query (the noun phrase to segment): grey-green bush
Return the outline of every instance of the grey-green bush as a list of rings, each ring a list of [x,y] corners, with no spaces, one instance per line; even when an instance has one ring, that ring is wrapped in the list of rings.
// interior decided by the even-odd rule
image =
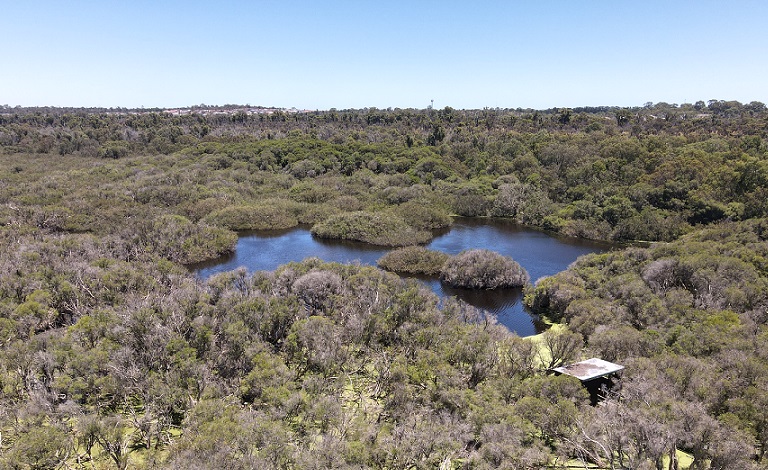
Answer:
[[[491,289],[509,287],[519,287],[525,285],[529,280],[529,275],[520,265],[511,258],[489,250],[479,249],[474,249],[461,252],[447,261],[441,271],[441,280],[454,287],[458,287],[478,289]]]
[[[288,208],[283,205],[275,204],[263,204],[265,205],[237,206],[232,206],[213,212],[202,220],[207,223],[222,226],[232,230],[250,230],[283,229],[293,227],[299,223],[296,217]]]
[[[377,261],[377,265],[381,268],[389,271],[412,274],[435,275],[440,273],[442,267],[449,258],[448,254],[418,246],[411,246],[394,250],[389,252],[383,256]]]
[[[401,218],[392,214],[359,211],[355,212],[336,214],[324,221],[314,225],[311,230],[312,234],[320,238],[354,240],[382,246],[405,246],[428,242],[431,237],[431,233],[425,231],[417,230],[409,225]]]

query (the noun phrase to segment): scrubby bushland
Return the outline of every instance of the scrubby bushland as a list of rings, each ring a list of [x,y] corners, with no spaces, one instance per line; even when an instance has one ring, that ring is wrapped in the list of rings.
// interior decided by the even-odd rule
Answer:
[[[672,243],[585,256],[564,272],[544,279],[528,292],[524,301],[536,312],[565,323],[588,344],[589,354],[626,365],[621,394],[594,410],[595,425],[583,430],[601,443],[617,442],[599,427],[608,422],[625,427],[633,448],[639,448],[641,428],[653,422],[656,434],[665,430],[679,436],[673,429],[690,429],[695,442],[686,443],[678,438],[660,439],[656,456],[680,447],[694,455],[697,468],[703,465],[705,453],[718,461],[743,452],[760,463],[757,468],[763,468],[768,451],[768,421],[764,411],[768,398],[765,386],[768,382],[768,314],[768,220],[761,219],[714,225],[687,235]],[[753,468],[749,464],[732,462],[719,468]],[[671,404],[676,411],[671,415],[664,414]]]
[[[133,215],[141,205],[151,205],[197,221],[228,206],[252,206],[269,197],[318,206],[328,204],[341,210],[386,210],[411,202],[467,216],[498,216],[574,236],[619,240],[671,241],[699,226],[726,220],[743,220],[768,215],[764,202],[768,191],[766,128],[768,111],[762,102],[713,101],[679,105],[664,103],[630,109],[603,107],[568,110],[454,110],[354,110],[291,114],[250,114],[232,107],[214,110],[199,108],[184,116],[137,110],[132,113],[48,108],[0,108],[0,153],[26,156],[9,163],[2,177],[12,189],[29,180],[39,154],[67,161],[80,160],[67,175],[71,183],[58,178],[38,179],[30,193],[38,197],[20,199],[20,206],[39,205],[58,217],[44,220],[63,230],[82,231],[112,225],[127,213],[88,215],[91,208],[110,201],[100,212],[123,211]],[[405,219],[412,227],[421,227],[415,220]],[[52,161],[44,161],[41,168],[52,168]]]
[[[519,264],[512,259],[489,250],[476,249],[464,251],[448,259],[441,270],[440,277],[443,282],[455,287],[479,289],[491,289],[507,287],[519,287],[525,285],[529,280],[529,275]]]
[[[527,293],[525,301],[535,312],[572,325],[587,338],[599,332],[604,340],[606,328],[630,326],[642,332],[666,330],[676,325],[680,328],[668,340],[682,348],[691,348],[691,352],[716,349],[719,342],[681,326],[695,324],[694,318],[701,315],[714,321],[714,315],[724,315],[723,322],[734,312],[745,315],[738,323],[745,321],[763,323],[767,319],[761,312],[768,304],[768,243],[768,223],[764,219],[724,224],[688,235],[675,242],[646,248],[634,248],[581,258],[568,271],[543,279]],[[694,330],[704,326],[695,325]]]
[[[174,215],[165,215],[154,219],[140,221],[133,225],[125,228],[123,235],[130,240],[130,245],[181,264],[189,264],[202,261],[216,257],[234,250],[237,240],[237,235],[232,231],[202,223],[194,223],[182,216]]]
[[[15,249],[0,251],[0,349],[2,466],[61,466],[87,460],[103,466],[110,458],[130,467],[173,468],[310,468],[320,460],[329,468],[438,467],[448,453],[482,468],[543,468],[560,458],[578,458],[601,465],[651,469],[675,448],[685,449],[701,462],[719,461],[718,468],[747,468],[763,464],[768,437],[765,411],[768,384],[766,317],[766,222],[728,225],[687,237],[683,242],[585,257],[539,295],[546,297],[567,290],[556,302],[538,302],[558,308],[573,334],[546,337],[545,345],[551,359],[577,355],[587,338],[588,355],[600,355],[626,365],[621,394],[593,409],[577,379],[542,375],[532,342],[513,336],[465,306],[451,302],[441,307],[435,296],[417,283],[371,267],[341,265],[312,259],[283,266],[274,272],[249,275],[240,269],[199,282],[173,264],[135,246],[133,240],[84,234],[46,234],[13,225],[0,226],[0,242]]]
[[[432,236],[429,232],[415,229],[409,225],[400,217],[390,214],[360,211],[349,213],[343,213],[331,216],[327,220],[315,224],[311,230],[312,234],[320,238],[339,239],[359,241],[382,246],[402,246],[423,243],[429,240]]]
[[[341,290],[342,280],[337,274],[330,271],[312,271],[296,279],[291,288],[310,310],[316,310],[324,308],[333,295],[339,294]]]
[[[429,230],[446,228],[450,226],[453,221],[446,210],[417,201],[409,201],[393,208],[391,212],[403,218],[410,226],[423,230]]]
[[[229,207],[261,206],[265,199],[309,206],[306,212],[289,210],[300,222],[317,223],[338,210],[394,211],[412,227],[426,229],[445,226],[444,210],[467,216],[498,216],[572,236],[618,240],[671,241],[701,225],[766,216],[768,181],[765,105],[715,101],[705,104],[676,106],[662,103],[629,111],[605,107],[574,110],[440,110],[354,110],[298,114],[250,115],[227,108],[229,114],[207,115],[203,111],[180,117],[157,112],[115,113],[51,108],[0,110],[0,153],[11,157],[0,166],[6,187],[0,188],[0,200],[12,200],[40,226],[65,231],[109,231],[127,217],[141,217],[156,210],[185,216],[195,222]],[[253,226],[236,216],[229,228]]]
[[[295,226],[299,223],[295,214],[291,212],[285,204],[268,203],[261,205],[237,206],[233,206],[218,210],[211,213],[203,219],[206,223],[219,225],[227,228],[231,230],[257,230],[280,229],[290,228]]]
[[[715,101],[676,105],[661,103],[625,110],[607,107],[566,110],[376,110],[249,114],[228,108],[206,115],[202,108],[180,117],[158,111],[0,108],[0,434],[0,468],[106,467],[157,468],[432,468],[461,465],[479,468],[546,468],[579,460],[579,467],[662,468],[677,448],[694,455],[694,468],[763,469],[768,459],[768,269],[766,243],[768,204],[768,112],[764,104]],[[314,260],[251,276],[241,270],[198,281],[177,263],[212,255],[228,246],[234,235],[209,215],[231,207],[282,207],[282,215],[300,222],[321,222],[339,212],[416,213],[420,205],[470,216],[496,215],[563,233],[596,238],[662,240],[670,243],[585,257],[567,271],[541,281],[526,297],[535,311],[566,323],[570,333],[547,347],[587,344],[583,356],[600,356],[626,365],[620,394],[590,408],[577,381],[541,375],[532,345],[451,301],[439,308],[437,299],[418,285],[372,267],[327,265]]]
[[[450,256],[444,253],[418,246],[411,246],[397,249],[389,252],[383,256],[377,261],[377,265],[382,268],[389,271],[412,274],[435,275],[439,274],[443,266]]]

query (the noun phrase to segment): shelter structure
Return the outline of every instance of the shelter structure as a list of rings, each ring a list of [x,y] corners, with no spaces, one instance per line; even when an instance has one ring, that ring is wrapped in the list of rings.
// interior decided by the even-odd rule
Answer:
[[[556,375],[565,374],[578,378],[587,389],[590,394],[591,404],[596,405],[600,399],[605,397],[606,392],[615,388],[620,377],[620,372],[624,370],[624,366],[597,358],[592,358],[583,361],[551,369]]]

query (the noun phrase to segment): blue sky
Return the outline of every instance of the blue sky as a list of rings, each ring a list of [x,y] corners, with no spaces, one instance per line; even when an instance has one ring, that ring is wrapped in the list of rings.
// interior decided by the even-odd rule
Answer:
[[[393,0],[365,1],[218,1],[140,0],[132,1],[0,0],[0,33],[4,44],[0,58],[0,105],[44,106],[173,107],[201,104],[244,104],[312,109],[380,107],[423,108],[431,103],[440,108],[526,107],[537,108],[613,105],[640,106],[647,102],[685,103],[713,99],[768,102],[768,1],[587,1],[416,1]]]

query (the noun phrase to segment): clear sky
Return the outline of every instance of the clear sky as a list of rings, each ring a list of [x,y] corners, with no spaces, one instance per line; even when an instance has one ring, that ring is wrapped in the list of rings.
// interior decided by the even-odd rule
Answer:
[[[262,1],[126,0],[0,0],[0,104],[31,106],[175,107],[199,104],[244,104],[311,109],[379,107],[426,108],[434,99],[434,106],[459,108],[510,107],[640,106],[647,102],[690,103],[709,99],[768,102],[768,1],[585,0],[465,1],[437,0]]]

